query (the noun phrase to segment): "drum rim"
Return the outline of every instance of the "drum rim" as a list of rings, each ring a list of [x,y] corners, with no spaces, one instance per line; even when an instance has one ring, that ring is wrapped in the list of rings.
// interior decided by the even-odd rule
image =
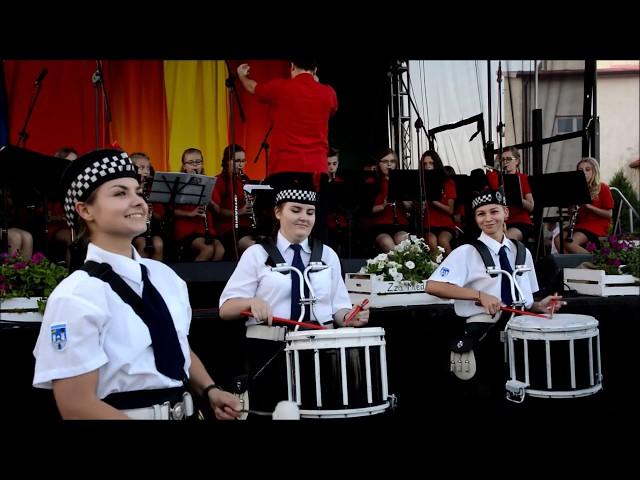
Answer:
[[[350,327],[341,327],[343,328],[320,330],[315,330],[293,331],[287,332],[286,338],[287,340],[308,339],[309,337],[330,338],[339,338],[362,337],[385,335],[385,331],[383,327],[364,327],[360,328]]]
[[[551,319],[540,319],[539,317],[528,315],[517,316],[511,319],[507,324],[507,329],[518,331],[531,331],[556,332],[582,330],[597,328],[599,324],[598,320],[592,316],[581,314],[557,314]],[[559,320],[569,321],[569,318],[574,318],[579,317],[587,320],[580,324],[574,323],[573,324],[559,323]],[[523,320],[530,320],[533,324],[523,324]]]

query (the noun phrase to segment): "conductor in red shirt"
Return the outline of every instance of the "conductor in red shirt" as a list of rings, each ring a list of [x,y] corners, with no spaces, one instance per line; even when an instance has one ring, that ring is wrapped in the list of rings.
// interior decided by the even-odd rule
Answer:
[[[331,86],[320,83],[316,75],[317,67],[316,61],[311,59],[291,60],[291,79],[276,78],[260,84],[249,78],[250,67],[247,63],[239,65],[237,69],[238,77],[246,90],[257,97],[260,102],[270,106],[269,112],[273,125],[271,136],[271,155],[265,184],[278,181],[275,177],[297,173],[310,178],[318,194],[316,222],[312,235],[324,242],[327,236],[327,197],[328,171],[327,158],[329,149],[328,136],[329,118],[336,113],[338,106],[336,92]]]

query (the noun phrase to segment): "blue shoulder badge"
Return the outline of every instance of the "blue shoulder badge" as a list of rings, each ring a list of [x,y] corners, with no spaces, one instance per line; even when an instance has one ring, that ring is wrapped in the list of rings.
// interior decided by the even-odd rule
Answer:
[[[57,351],[62,351],[66,347],[67,341],[67,333],[66,328],[67,328],[66,324],[57,324],[51,325],[51,341]]]
[[[442,267],[440,271],[440,276],[445,277],[449,274],[450,270],[446,267]]]

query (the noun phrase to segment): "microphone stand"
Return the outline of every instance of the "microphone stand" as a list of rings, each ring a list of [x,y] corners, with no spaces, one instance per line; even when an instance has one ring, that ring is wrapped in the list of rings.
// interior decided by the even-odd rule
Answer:
[[[23,126],[18,138],[17,147],[26,148],[26,143],[30,135],[27,132],[27,127],[31,117],[38,97],[42,86],[43,72],[46,76],[45,69],[39,76],[39,78],[35,82],[35,84],[26,118]]]
[[[95,88],[95,125],[96,149],[100,148],[100,104],[98,88],[100,87],[102,96],[102,101],[106,118],[105,124],[103,126],[103,145],[106,144],[106,133],[107,125],[111,123],[112,119],[106,88],[104,84],[104,78],[102,68],[102,64],[100,60],[96,60],[96,70],[92,76],[92,82]]]
[[[426,206],[426,194],[424,180],[424,168],[421,161],[420,142],[420,129],[425,133],[426,138],[429,138],[429,136],[419,112],[409,92],[409,90],[404,83],[403,79],[399,77],[407,94],[410,104],[414,111],[417,117],[415,124],[417,139],[418,153],[417,151],[418,161],[418,168],[420,196],[419,200],[420,202],[420,211],[422,216],[419,220],[419,231],[422,239],[424,236],[424,226],[423,224],[424,214]],[[422,205],[425,205],[424,209]]]
[[[236,190],[236,179],[237,177],[235,165],[235,143],[234,106],[233,97],[235,97],[238,110],[242,124],[246,121],[240,100],[235,85],[235,78],[232,73],[229,62],[225,60],[229,76],[225,81],[225,86],[227,87],[231,101],[229,117],[231,126],[231,144],[230,157],[232,165],[230,174],[232,201],[231,212],[232,210],[232,239],[234,247],[235,260],[239,261],[239,256],[237,234],[239,224],[238,217],[238,196]]]
[[[499,186],[502,186],[504,192],[504,174],[506,173],[502,159],[503,149],[503,141],[504,125],[502,115],[502,93],[501,89],[502,79],[501,60],[499,62],[497,74],[498,92],[498,117],[497,132],[499,147],[500,165],[498,166],[500,175],[499,176]]]
[[[261,144],[259,151],[258,151],[253,163],[257,163],[258,160],[263,149],[264,149],[265,153],[265,179],[267,176],[269,171],[268,167],[269,163],[269,147],[268,138],[273,128],[273,122],[271,122],[270,126]]]

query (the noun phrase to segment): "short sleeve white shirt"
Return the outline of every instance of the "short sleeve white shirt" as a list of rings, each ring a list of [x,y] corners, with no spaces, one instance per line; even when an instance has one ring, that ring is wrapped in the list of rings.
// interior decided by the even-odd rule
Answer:
[[[291,302],[291,275],[296,273],[285,274],[271,271],[271,267],[265,264],[269,256],[261,245],[253,245],[244,252],[220,297],[219,303],[221,307],[227,299],[259,297],[270,305],[274,316],[285,318],[290,318]],[[333,322],[333,316],[339,309],[353,308],[341,272],[339,258],[331,247],[323,244],[322,260],[329,268],[309,274],[311,285],[318,300],[311,312],[310,318],[321,323]],[[291,265],[294,253],[285,237],[279,231],[276,246],[287,264]],[[312,253],[307,238],[300,245],[302,246],[301,255],[303,263],[308,266]],[[247,326],[259,323],[253,318],[249,318],[246,323]]]
[[[450,283],[462,287],[466,287],[485,292],[499,298],[501,297],[501,274],[493,278],[487,274],[485,265],[479,253],[473,245],[466,244],[455,248],[430,276],[429,280]],[[527,248],[525,264],[532,269],[520,275],[516,275],[516,281],[524,294],[525,308],[530,308],[533,303],[533,293],[539,290],[531,253]],[[501,243],[482,233],[478,239],[488,247],[496,266],[499,266],[499,250],[504,245],[507,249],[507,254],[512,270],[515,266],[516,252],[516,246],[505,235]],[[476,305],[474,300],[456,300],[453,301],[456,314],[462,317],[467,317],[485,312],[484,308]]]
[[[156,368],[149,330],[144,321],[111,288],[108,283],[88,275],[85,271],[77,270],[62,281],[49,297],[41,328],[34,351],[36,361],[33,385],[39,388],[52,388],[52,380],[67,378],[87,373],[97,369],[99,376],[97,396],[102,399],[111,393],[182,386],[182,382],[163,375]],[[142,297],[143,286],[140,263],[147,266],[150,279],[163,298],[171,314],[185,360],[184,369],[187,373],[190,366],[190,350],[188,341],[191,313],[186,283],[171,269],[162,263],[151,259],[142,259],[133,248],[133,259],[106,251],[90,243],[88,249],[86,260],[110,264],[113,270],[138,294]],[[52,338],[54,332],[64,332],[67,341],[62,345]]]

